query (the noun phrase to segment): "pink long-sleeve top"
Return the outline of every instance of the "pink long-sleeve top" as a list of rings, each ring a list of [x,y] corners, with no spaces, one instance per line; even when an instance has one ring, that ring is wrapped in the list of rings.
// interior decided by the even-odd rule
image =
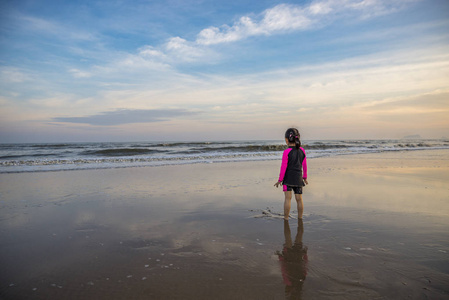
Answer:
[[[289,155],[291,151],[292,151],[294,147],[290,147],[283,151],[281,168],[280,170],[279,181],[282,182],[284,181],[285,174],[289,165]],[[301,146],[300,149],[303,153],[304,154],[304,158],[302,162],[302,177],[303,179],[307,179],[307,164],[305,151]]]

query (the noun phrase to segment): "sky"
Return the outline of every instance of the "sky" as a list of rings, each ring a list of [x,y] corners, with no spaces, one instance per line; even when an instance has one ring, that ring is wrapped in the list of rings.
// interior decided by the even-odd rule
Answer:
[[[419,135],[424,138],[449,138],[449,0],[318,0],[314,1],[236,0],[82,0],[78,1],[46,0],[2,0],[0,4],[0,142],[182,141],[257,140],[282,140],[287,127],[296,126],[305,140],[335,139],[395,139],[410,135]]]

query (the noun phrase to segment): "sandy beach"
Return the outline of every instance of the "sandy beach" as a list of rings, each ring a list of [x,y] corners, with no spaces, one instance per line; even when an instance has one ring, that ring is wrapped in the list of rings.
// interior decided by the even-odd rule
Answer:
[[[302,222],[296,220],[296,210],[287,224],[282,219],[283,193],[273,186],[278,176],[280,161],[262,161],[94,170],[0,174],[0,299],[348,299],[449,299],[449,150],[424,150],[316,158],[309,160],[309,185],[304,190],[305,217]]]

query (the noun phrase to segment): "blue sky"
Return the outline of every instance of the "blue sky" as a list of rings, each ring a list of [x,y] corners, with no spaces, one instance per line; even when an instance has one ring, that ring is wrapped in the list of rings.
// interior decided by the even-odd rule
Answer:
[[[156,1],[5,1],[0,3],[0,142],[203,140],[281,139],[285,129],[291,125],[299,127],[304,139],[395,138],[416,134],[429,138],[449,137],[449,4],[447,0],[400,0],[234,1],[186,0]]]

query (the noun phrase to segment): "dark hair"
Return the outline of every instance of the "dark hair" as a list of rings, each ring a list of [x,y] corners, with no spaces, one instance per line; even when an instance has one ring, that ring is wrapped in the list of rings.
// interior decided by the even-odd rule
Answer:
[[[301,145],[300,139],[300,135],[299,131],[295,128],[289,128],[285,133],[285,138],[291,143],[295,142],[296,149],[299,149]]]

